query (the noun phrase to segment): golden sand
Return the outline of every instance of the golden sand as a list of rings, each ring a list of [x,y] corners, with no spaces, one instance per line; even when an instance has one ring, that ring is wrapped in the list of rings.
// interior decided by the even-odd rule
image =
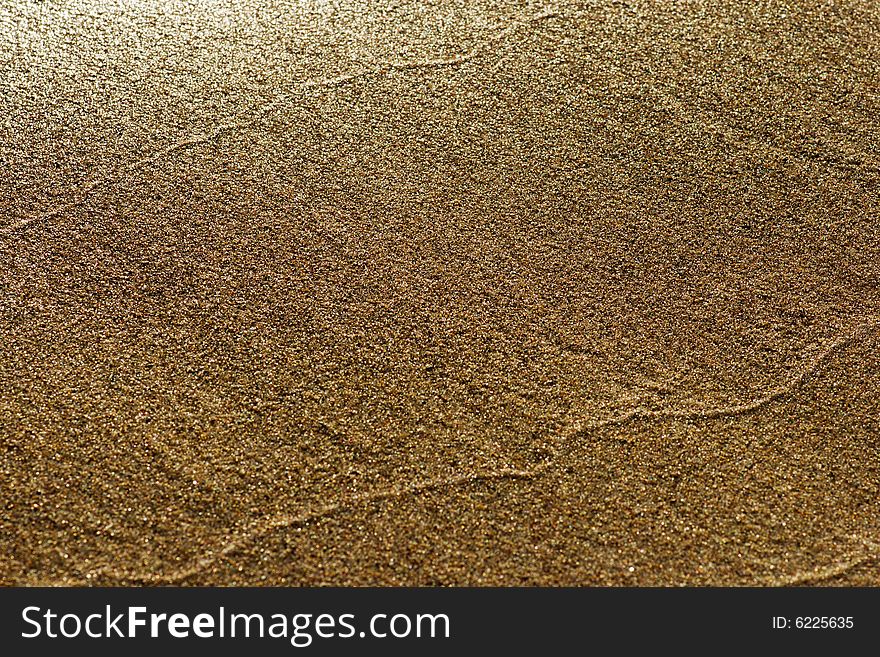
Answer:
[[[7,584],[340,584],[477,585],[880,584],[880,4],[873,2],[568,2],[416,2],[15,0],[0,6],[0,582]]]

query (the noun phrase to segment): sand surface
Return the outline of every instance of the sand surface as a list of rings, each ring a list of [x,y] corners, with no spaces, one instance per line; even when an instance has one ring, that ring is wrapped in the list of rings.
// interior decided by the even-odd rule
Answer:
[[[0,5],[0,584],[338,584],[477,585],[880,584],[880,2],[743,2],[223,0],[11,0]]]

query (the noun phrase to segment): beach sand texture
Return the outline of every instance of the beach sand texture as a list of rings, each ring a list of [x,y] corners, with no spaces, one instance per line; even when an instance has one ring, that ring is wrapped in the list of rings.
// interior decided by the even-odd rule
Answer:
[[[8,585],[699,585],[880,585],[880,2],[817,2],[336,0],[13,0],[0,5],[0,583]]]

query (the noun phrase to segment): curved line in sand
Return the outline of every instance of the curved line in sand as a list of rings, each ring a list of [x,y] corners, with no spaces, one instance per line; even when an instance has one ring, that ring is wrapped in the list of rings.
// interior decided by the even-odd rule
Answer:
[[[419,482],[402,488],[382,490],[357,496],[335,503],[294,514],[277,515],[265,518],[208,556],[201,558],[191,567],[165,575],[146,575],[103,568],[90,572],[87,579],[101,575],[124,581],[132,581],[147,584],[175,584],[201,573],[222,558],[233,554],[255,539],[277,529],[306,525],[315,520],[332,515],[359,504],[367,504],[449,487],[454,487],[482,481],[510,479],[534,479],[555,467],[558,453],[553,453],[551,459],[530,470],[509,468],[478,474]],[[836,352],[861,339],[880,327],[880,319],[873,318],[869,322],[860,325],[833,341],[831,345],[813,359],[810,365],[795,376],[785,385],[750,403],[699,410],[687,409],[678,411],[650,412],[641,409],[585,427],[576,427],[566,440],[575,439],[587,431],[622,425],[638,419],[700,419],[738,416],[756,411],[789,394],[802,385]],[[832,578],[864,563],[880,557],[879,553],[871,553],[862,557],[782,580],[777,580],[775,585],[790,585]]]
[[[386,74],[390,71],[399,71],[440,68],[455,66],[471,61],[489,50],[492,44],[502,40],[517,29],[560,15],[556,9],[546,9],[536,14],[521,15],[497,33],[467,52],[448,58],[433,58],[411,61],[381,61],[372,68],[334,77],[308,80],[298,83],[295,89],[255,110],[253,117],[246,120],[220,124],[208,133],[183,139],[138,160],[118,167],[102,178],[89,181],[80,186],[73,194],[74,198],[46,211],[26,217],[17,222],[0,229],[0,236],[8,236],[33,224],[59,215],[69,209],[82,204],[92,192],[117,180],[125,173],[136,171],[178,151],[212,142],[225,133],[257,125],[282,104],[310,89],[333,88],[339,87],[359,79]]]
[[[880,545],[864,537],[850,535],[846,537],[861,543],[867,552],[861,555],[814,568],[807,571],[769,579],[766,583],[771,586],[796,586],[806,584],[812,584],[825,581],[843,575],[860,566],[880,559]]]
[[[87,580],[101,575],[124,581],[131,581],[147,584],[176,584],[204,571],[222,558],[235,553],[252,541],[277,529],[306,525],[316,520],[336,514],[357,505],[374,503],[429,491],[460,486],[485,481],[512,479],[532,479],[551,467],[549,463],[544,463],[531,470],[507,468],[489,472],[420,482],[400,488],[393,488],[355,496],[346,500],[293,514],[284,514],[264,518],[219,549],[200,559],[191,567],[164,575],[146,575],[107,568],[101,568],[88,573]]]
[[[673,419],[694,420],[741,416],[754,412],[786,396],[808,381],[822,366],[828,359],[838,351],[862,339],[880,327],[880,319],[873,318],[868,322],[857,326],[852,330],[836,339],[824,350],[810,361],[807,367],[799,372],[785,384],[774,389],[766,395],[750,402],[725,406],[662,411],[652,411],[641,408],[636,408],[621,415],[605,419],[593,424],[585,425],[579,422],[575,422],[567,439],[575,438],[588,431],[614,426],[620,426],[638,420],[652,420]]]

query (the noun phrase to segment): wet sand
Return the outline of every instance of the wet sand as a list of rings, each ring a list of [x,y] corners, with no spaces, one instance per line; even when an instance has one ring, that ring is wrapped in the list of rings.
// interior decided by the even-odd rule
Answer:
[[[876,2],[416,2],[14,1],[0,6],[0,584],[363,585],[879,585],[880,564],[880,7]]]

